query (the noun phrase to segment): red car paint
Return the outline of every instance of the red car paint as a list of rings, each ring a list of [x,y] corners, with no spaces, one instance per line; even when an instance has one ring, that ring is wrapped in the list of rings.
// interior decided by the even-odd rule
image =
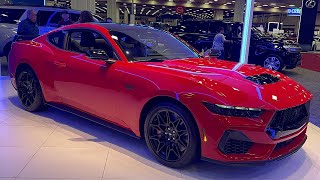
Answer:
[[[236,71],[232,70],[237,63],[207,58],[176,60],[171,60],[160,62],[144,62],[134,63],[129,61],[105,28],[96,24],[77,24],[59,29],[86,28],[99,32],[108,39],[119,55],[121,60],[111,64],[102,61],[92,60],[81,54],[58,49],[47,42],[47,34],[39,37],[32,41],[25,41],[14,43],[10,56],[9,66],[10,70],[10,75],[15,86],[15,73],[18,65],[25,63],[31,66],[40,82],[46,102],[53,102],[63,104],[94,115],[130,130],[138,136],[143,136],[140,132],[140,118],[143,107],[153,98],[163,96],[179,101],[188,108],[196,121],[201,139],[201,153],[203,157],[224,162],[245,162],[271,160],[286,155],[301,145],[305,141],[307,124],[294,133],[278,139],[272,139],[266,134],[266,129],[276,111],[294,107],[309,102],[312,97],[309,91],[288,77],[274,71],[251,65],[243,65]],[[239,130],[255,143],[248,153],[240,155],[225,155],[219,151],[218,144],[225,130]],[[249,118],[221,116],[211,112],[201,103],[205,101],[209,103],[252,108],[259,108],[266,111],[257,119]],[[247,76],[259,75],[265,73],[280,77],[280,82],[264,85],[259,85],[243,78]],[[274,150],[277,143],[285,141],[297,137],[290,145],[278,150]],[[133,87],[128,89],[127,86]]]

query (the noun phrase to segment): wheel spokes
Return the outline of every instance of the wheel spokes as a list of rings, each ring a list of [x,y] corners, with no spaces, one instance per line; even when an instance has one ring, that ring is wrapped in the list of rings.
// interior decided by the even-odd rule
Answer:
[[[155,153],[161,158],[167,161],[178,161],[185,153],[188,148],[190,142],[189,139],[189,133],[186,125],[183,118],[180,115],[173,111],[165,109],[167,110],[160,110],[155,113],[148,126],[148,138],[151,146]]]

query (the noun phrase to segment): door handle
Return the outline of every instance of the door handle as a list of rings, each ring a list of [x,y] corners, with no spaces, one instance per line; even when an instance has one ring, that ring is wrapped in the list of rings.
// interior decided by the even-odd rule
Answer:
[[[53,62],[54,64],[55,65],[62,68],[66,68],[67,66],[65,62],[59,61],[55,61]]]

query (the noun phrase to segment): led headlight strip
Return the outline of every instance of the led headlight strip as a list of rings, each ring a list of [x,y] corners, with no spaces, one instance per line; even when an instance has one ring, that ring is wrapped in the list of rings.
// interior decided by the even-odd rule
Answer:
[[[229,106],[214,104],[203,102],[203,105],[210,111],[216,114],[222,115],[225,116],[245,117],[252,118],[258,118],[263,112],[263,110],[254,108],[239,107],[233,106]]]

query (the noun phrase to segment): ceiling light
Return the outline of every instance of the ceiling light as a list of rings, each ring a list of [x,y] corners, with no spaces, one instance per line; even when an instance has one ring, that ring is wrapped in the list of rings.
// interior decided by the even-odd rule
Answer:
[[[260,5],[256,7],[260,8],[263,6]]]
[[[277,9],[280,7],[273,7]]]
[[[265,4],[261,6],[265,7],[268,7],[270,5]]]
[[[288,6],[293,7],[296,6],[292,4]]]
[[[282,5],[281,8],[285,8],[287,6]]]

